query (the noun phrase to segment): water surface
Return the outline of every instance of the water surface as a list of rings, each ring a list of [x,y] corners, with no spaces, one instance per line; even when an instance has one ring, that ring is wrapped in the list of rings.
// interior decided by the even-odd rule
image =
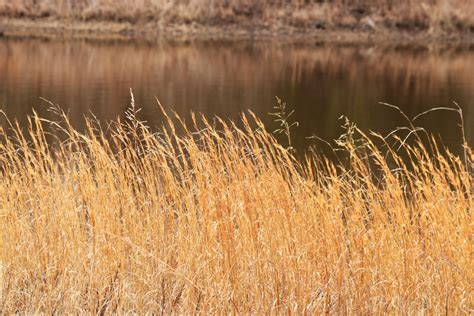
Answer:
[[[103,121],[122,116],[130,101],[129,88],[133,89],[137,103],[143,108],[142,115],[152,126],[160,125],[161,116],[156,104],[155,96],[167,107],[185,115],[192,111],[236,120],[243,111],[252,110],[264,120],[270,129],[275,128],[268,113],[272,110],[277,95],[296,111],[294,119],[300,123],[294,134],[295,147],[302,149],[315,141],[306,138],[313,134],[325,139],[333,139],[342,133],[340,116],[344,114],[363,128],[386,133],[398,126],[407,125],[397,112],[379,104],[380,100],[399,106],[410,116],[436,106],[452,106],[452,101],[457,101],[463,108],[468,142],[472,145],[474,141],[474,49],[452,49],[436,50],[424,48],[325,47],[254,42],[185,44],[162,44],[110,43],[75,41],[65,43],[52,41],[1,39],[0,44],[0,105],[9,117],[16,117],[25,125],[25,117],[35,108],[41,115],[48,116],[47,105],[38,98],[43,97],[68,109],[75,126],[83,128],[83,115],[91,112]],[[440,137],[450,146],[456,147],[461,143],[456,113],[438,112],[426,116],[418,123]],[[0,123],[6,125],[5,119],[0,118]]]

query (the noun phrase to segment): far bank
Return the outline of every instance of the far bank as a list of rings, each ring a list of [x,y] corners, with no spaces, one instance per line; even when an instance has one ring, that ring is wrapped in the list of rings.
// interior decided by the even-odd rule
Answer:
[[[130,40],[153,42],[162,40],[180,42],[194,41],[251,40],[277,40],[283,42],[300,42],[314,44],[331,44],[342,45],[361,44],[390,46],[395,45],[405,45],[426,46],[430,45],[449,46],[474,46],[474,32],[465,30],[461,31],[429,30],[386,28],[373,29],[369,28],[336,28],[328,29],[297,27],[286,25],[277,25],[273,26],[256,23],[252,24],[230,24],[204,25],[195,23],[189,24],[173,24],[161,25],[155,22],[142,22],[138,23],[107,21],[92,21],[88,22],[68,20],[12,18],[1,18],[0,23],[0,37],[13,37],[61,39]]]
[[[59,38],[80,38],[114,40],[144,40],[149,41],[162,40],[181,41],[204,40],[274,39],[280,41],[349,44],[360,43],[429,45],[434,44],[463,44],[472,45],[474,41],[474,0],[436,0],[422,1],[400,0],[396,2],[387,0],[362,0],[298,1],[293,0],[265,1],[236,0],[230,1],[196,0],[191,1],[169,0],[144,0],[113,2],[105,0],[41,0],[31,1],[23,0],[13,1],[0,0],[0,35],[9,36]]]

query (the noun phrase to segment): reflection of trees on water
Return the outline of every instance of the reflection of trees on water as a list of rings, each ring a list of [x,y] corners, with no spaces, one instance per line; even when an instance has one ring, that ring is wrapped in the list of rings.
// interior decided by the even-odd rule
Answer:
[[[438,52],[426,50],[359,48],[337,48],[245,43],[227,44],[163,45],[105,44],[82,42],[61,43],[34,41],[9,41],[0,41],[0,99],[8,103],[7,111],[21,117],[41,102],[39,96],[69,107],[72,117],[79,123],[84,112],[93,111],[99,118],[110,119],[122,114],[128,103],[130,86],[134,89],[138,102],[143,105],[145,118],[153,122],[157,115],[153,96],[157,96],[164,105],[172,107],[182,114],[192,110],[235,118],[238,113],[249,108],[260,114],[268,113],[273,104],[275,95],[280,96],[297,109],[297,119],[301,121],[303,129],[316,129],[324,136],[333,136],[340,114],[347,114],[363,125],[375,128],[385,128],[387,122],[402,123],[393,112],[376,108],[377,101],[392,102],[404,108],[407,113],[414,114],[432,106],[449,106],[453,97],[465,108],[467,125],[474,121],[472,81],[474,72],[474,59],[472,51],[447,50]],[[442,125],[446,114],[431,117],[430,126]],[[472,142],[473,130],[466,132]],[[44,105],[39,111],[46,114]]]

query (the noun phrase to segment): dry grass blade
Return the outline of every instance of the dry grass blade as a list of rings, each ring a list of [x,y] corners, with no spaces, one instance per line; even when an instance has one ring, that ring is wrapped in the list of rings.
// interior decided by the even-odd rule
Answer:
[[[462,109],[456,101],[453,101],[453,103],[456,107],[457,108],[442,107],[438,107],[432,108],[421,113],[413,117],[412,121],[414,121],[419,118],[427,114],[438,111],[453,111],[457,113],[458,113],[459,118],[460,122],[459,127],[461,129],[461,133],[463,145],[464,155],[464,159],[467,172],[468,171],[470,171],[469,161],[468,156],[468,147],[466,138],[465,133],[464,117]]]

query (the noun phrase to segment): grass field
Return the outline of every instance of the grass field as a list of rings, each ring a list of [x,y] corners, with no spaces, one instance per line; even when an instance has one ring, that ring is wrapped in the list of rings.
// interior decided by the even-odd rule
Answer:
[[[156,21],[164,24],[171,23],[185,24],[189,23],[208,24],[246,24],[250,22],[255,24],[286,25],[308,28],[375,28],[386,27],[413,30],[474,30],[474,2],[470,0],[431,0],[425,1],[403,0],[396,1],[392,0],[274,0],[259,1],[249,0],[218,1],[212,0],[139,0],[135,1],[89,0],[0,0],[0,15],[11,17],[30,18],[43,18],[80,20],[144,22]]]
[[[289,151],[279,145],[258,119],[248,115],[236,124],[194,116],[194,121],[185,123],[174,117],[168,118],[160,132],[152,133],[137,117],[138,110],[132,105],[122,122],[103,130],[92,120],[86,132],[73,129],[65,116],[58,124],[31,116],[29,128],[0,129],[0,188],[1,258],[0,309],[5,313],[68,313],[87,312],[99,314],[118,312],[192,313],[339,313],[343,314],[394,313],[460,314],[474,311],[472,255],[473,251],[473,220],[472,163],[474,154],[468,146],[463,157],[457,157],[436,148],[433,141],[429,150],[422,145],[391,145],[376,135],[367,135],[349,123],[337,146],[345,160],[333,162],[314,153],[297,161]]]

